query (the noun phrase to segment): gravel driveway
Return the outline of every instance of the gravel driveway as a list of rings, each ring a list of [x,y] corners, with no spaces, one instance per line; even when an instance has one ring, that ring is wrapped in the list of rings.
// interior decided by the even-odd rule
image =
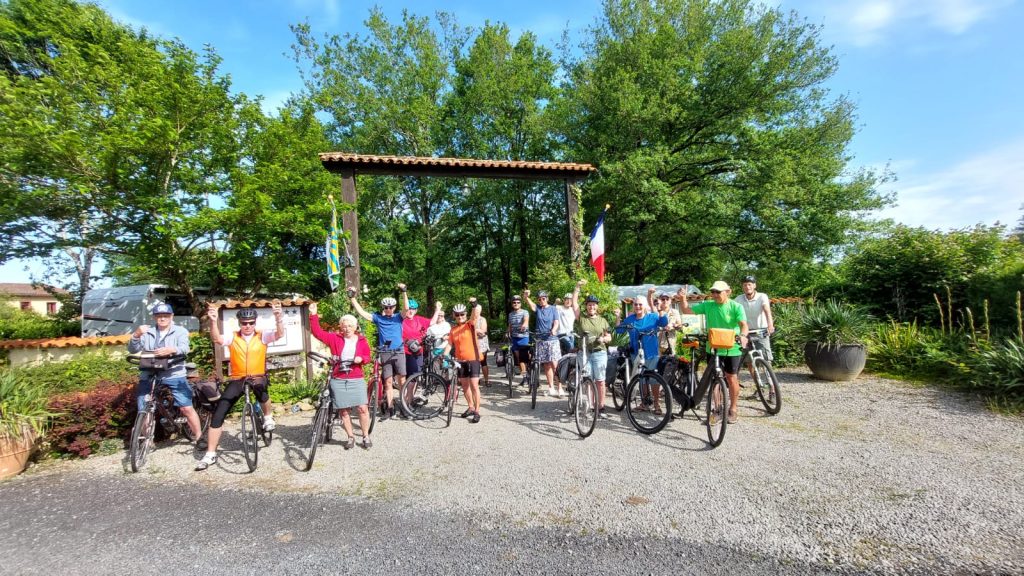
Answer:
[[[88,484],[101,502],[103,485],[127,502],[126,492],[169,491],[182,502],[245,499],[278,504],[267,528],[278,539],[293,512],[374,518],[370,533],[426,534],[420,546],[396,545],[394,556],[362,548],[328,551],[349,558],[385,556],[389,559],[365,566],[363,573],[404,573],[402,559],[450,551],[456,555],[414,566],[413,573],[451,573],[453,565],[484,572],[649,573],[1024,573],[1024,420],[995,415],[960,395],[869,377],[845,384],[819,382],[800,369],[780,371],[785,403],[781,414],[768,418],[757,400],[741,399],[739,423],[729,427],[723,446],[709,451],[704,430],[691,416],[648,438],[634,432],[623,413],[601,422],[590,439],[580,440],[561,400],[542,398],[534,411],[520,391],[510,400],[502,386],[484,388],[483,421],[474,425],[457,417],[446,430],[441,419],[423,422],[391,421],[378,424],[374,448],[346,451],[336,442],[320,448],[313,471],[302,473],[311,413],[282,416],[272,447],[260,451],[260,469],[249,475],[236,438],[237,422],[229,423],[219,464],[200,474],[191,471],[197,457],[184,443],[160,445],[143,473],[131,475],[121,454],[42,466],[0,486],[0,530],[21,534],[0,544],[0,572],[25,573],[42,551],[52,569],[66,565],[57,557],[67,536],[60,521],[30,520],[35,495],[61,483]],[[270,565],[270,573],[302,573],[320,570],[293,562]]]

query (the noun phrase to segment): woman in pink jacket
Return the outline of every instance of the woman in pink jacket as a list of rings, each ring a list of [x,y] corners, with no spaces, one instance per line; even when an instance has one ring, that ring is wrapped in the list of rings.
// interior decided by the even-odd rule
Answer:
[[[357,321],[353,315],[344,315],[340,321],[340,333],[327,332],[321,328],[316,303],[309,306],[311,333],[330,348],[332,356],[337,356],[341,360],[334,368],[329,380],[335,408],[339,410],[345,432],[348,438],[344,445],[345,449],[352,449],[355,445],[354,434],[350,415],[351,409],[355,407],[363,436],[361,446],[367,450],[373,445],[368,433],[369,421],[367,387],[362,368],[363,364],[371,362],[370,348],[364,336],[356,333]]]

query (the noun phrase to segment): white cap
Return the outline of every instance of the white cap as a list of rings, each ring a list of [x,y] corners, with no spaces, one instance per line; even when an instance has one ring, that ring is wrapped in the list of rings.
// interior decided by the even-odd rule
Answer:
[[[720,291],[726,291],[731,290],[729,286],[725,281],[719,280],[714,282],[710,289]]]

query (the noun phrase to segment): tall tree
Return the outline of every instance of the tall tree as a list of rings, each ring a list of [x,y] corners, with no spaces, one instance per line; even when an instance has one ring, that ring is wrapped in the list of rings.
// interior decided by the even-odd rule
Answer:
[[[848,232],[861,226],[861,215],[886,203],[876,190],[877,176],[868,171],[849,172],[847,146],[854,132],[854,106],[843,97],[831,98],[822,84],[835,72],[837,61],[820,42],[817,27],[752,0],[607,0],[602,20],[593,28],[580,57],[567,59],[568,78],[557,108],[577,157],[600,164],[600,177],[591,181],[585,203],[592,212],[609,202],[615,206],[608,220],[608,265],[618,278],[640,283],[649,280],[710,280],[720,273],[726,262],[806,261],[844,242]]]

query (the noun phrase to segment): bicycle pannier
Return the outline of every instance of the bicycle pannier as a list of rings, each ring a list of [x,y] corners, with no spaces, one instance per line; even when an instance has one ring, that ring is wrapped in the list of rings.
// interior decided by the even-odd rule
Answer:
[[[207,404],[211,404],[219,400],[221,395],[217,381],[200,381],[195,384],[195,389],[201,403]]]
[[[708,341],[712,348],[723,350],[732,348],[735,344],[735,331],[730,329],[713,328],[708,331],[709,335]]]
[[[497,367],[504,367],[506,363],[507,345],[502,347],[498,348],[495,354],[495,363]]]
[[[142,356],[139,359],[139,368],[143,370],[166,370],[170,365],[170,359],[166,357]]]

